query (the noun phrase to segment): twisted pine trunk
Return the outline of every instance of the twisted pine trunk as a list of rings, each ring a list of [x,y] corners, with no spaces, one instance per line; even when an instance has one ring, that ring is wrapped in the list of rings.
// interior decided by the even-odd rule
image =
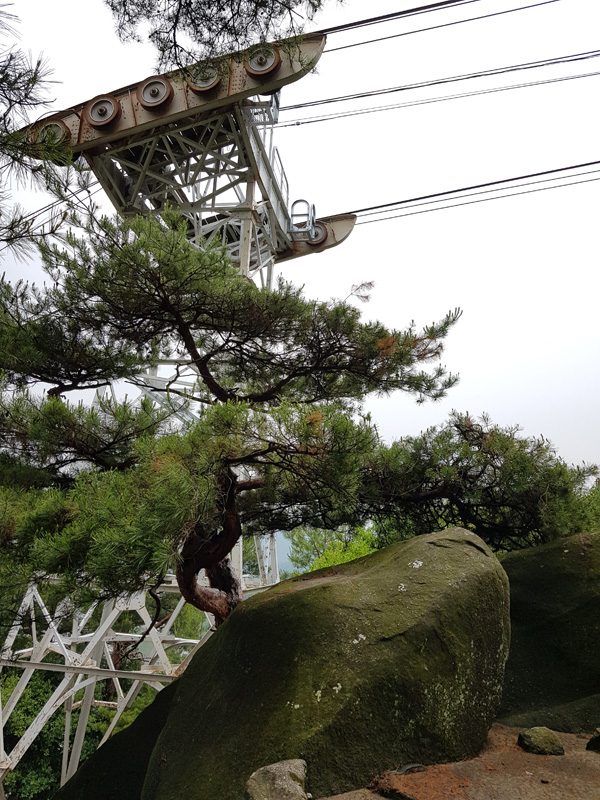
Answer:
[[[198,523],[188,536],[182,547],[176,576],[179,588],[186,601],[200,610],[213,614],[217,625],[221,624],[241,600],[241,586],[239,580],[234,573],[227,557],[241,536],[242,532],[236,500],[236,476],[229,470],[223,480],[224,486],[222,506],[222,529],[218,532],[209,532]],[[200,586],[197,581],[198,575],[204,569],[210,586]]]

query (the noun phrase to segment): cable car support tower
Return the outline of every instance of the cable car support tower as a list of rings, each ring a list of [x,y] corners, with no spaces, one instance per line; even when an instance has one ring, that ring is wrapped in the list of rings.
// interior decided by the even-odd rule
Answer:
[[[277,122],[280,88],[305,76],[316,64],[325,46],[325,35],[318,34],[299,41],[263,45],[183,71],[154,76],[52,115],[30,128],[29,135],[37,141],[50,137],[84,158],[121,216],[151,213],[160,217],[169,206],[178,209],[187,221],[188,239],[200,249],[214,242],[224,245],[241,274],[271,289],[275,265],[290,259],[321,252],[345,240],[356,222],[353,214],[316,218],[314,205],[303,199],[290,203],[288,182],[278,150],[273,143],[273,126]],[[113,684],[114,702],[102,701],[116,710],[105,740],[145,683],[157,689],[174,680],[202,641],[176,637],[173,626],[185,603],[180,599],[169,619],[147,636],[138,670],[121,670],[115,654],[124,643],[138,641],[140,634],[118,630],[121,614],[138,615],[141,629],[151,623],[143,594],[117,599],[83,611],[63,600],[52,614],[35,584],[30,586],[0,652],[0,667],[20,667],[22,676],[0,710],[0,800],[3,796],[2,777],[15,767],[56,710],[64,708],[65,724],[61,785],[73,775],[79,763],[90,710],[97,702],[96,687],[103,680]],[[63,678],[26,732],[9,752],[4,734],[5,726],[36,670],[58,671]],[[139,377],[142,392],[159,404],[170,402],[169,389],[193,396],[199,379],[192,367],[173,359]],[[243,575],[241,541],[230,556],[246,593],[279,581],[274,537],[256,537],[258,581]],[[183,649],[185,657],[179,664],[170,663],[168,649]],[[183,406],[179,413],[184,422],[194,421],[192,412]],[[177,592],[175,581],[167,579],[162,592]],[[72,736],[73,712],[78,708],[78,723]]]

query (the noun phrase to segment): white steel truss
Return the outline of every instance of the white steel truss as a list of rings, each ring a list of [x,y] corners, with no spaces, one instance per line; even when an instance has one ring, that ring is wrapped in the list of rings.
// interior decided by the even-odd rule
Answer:
[[[216,241],[226,247],[232,260],[244,275],[258,276],[263,286],[270,286],[275,257],[291,249],[292,241],[288,183],[278,152],[272,141],[272,126],[277,114],[276,94],[269,101],[247,100],[208,113],[184,124],[175,122],[120,140],[96,154],[85,153],[89,164],[120,214],[152,213],[160,215],[167,205],[174,207],[187,218],[190,241],[199,246]]]
[[[0,651],[0,675],[5,668],[20,669],[21,676],[9,695],[0,701],[0,792],[4,775],[16,767],[47,722],[62,708],[64,727],[61,786],[71,777],[78,767],[92,708],[100,706],[111,709],[114,713],[100,745],[110,737],[125,710],[131,705],[145,684],[158,692],[183,671],[198,648],[208,640],[214,631],[214,619],[207,613],[203,634],[198,638],[186,638],[175,635],[175,626],[186,601],[180,596],[173,609],[154,626],[146,604],[146,594],[142,592],[92,605],[84,611],[76,608],[67,600],[60,601],[52,615],[37,585],[33,582],[27,589]],[[36,670],[59,673],[62,677],[35,718],[14,747],[7,752],[5,728]],[[242,574],[242,542],[238,543],[231,555],[234,567],[240,574],[244,597],[279,581],[274,535],[255,539],[259,574],[257,578]],[[169,574],[157,591],[161,595],[179,593],[174,577]],[[135,669],[123,669],[120,663],[124,650],[133,652]],[[113,700],[99,698],[99,685],[112,685]],[[73,731],[75,711],[78,723]],[[178,657],[170,658],[168,653],[176,653]],[[131,618],[137,619],[137,625],[132,625]]]
[[[157,688],[174,679],[176,667],[167,657],[167,647],[193,646],[196,642],[178,639],[171,632],[171,620],[165,631],[151,627],[151,620],[142,593],[104,603],[99,610],[94,604],[84,612],[74,609],[65,601],[59,603],[54,614],[50,614],[36,585],[32,584],[26,593],[0,653],[0,668],[13,667],[21,670],[21,677],[0,709],[0,719],[3,731],[36,670],[60,672],[63,676],[35,718],[10,752],[5,752],[4,735],[0,740],[0,776],[17,765],[50,718],[62,705],[65,717],[61,784],[71,777],[78,766],[91,708],[100,702],[116,711],[106,736],[110,735],[122,713],[137,695],[145,683]],[[119,618],[126,612],[135,613],[145,628],[151,628],[148,636],[150,646],[139,670],[121,670],[115,662],[119,645],[125,642],[135,644],[141,634],[120,632],[116,628]],[[114,688],[116,701],[98,701],[95,688],[101,681],[110,681]],[[73,712],[78,709],[78,723],[73,737],[71,731]],[[130,685],[124,690],[124,680]]]

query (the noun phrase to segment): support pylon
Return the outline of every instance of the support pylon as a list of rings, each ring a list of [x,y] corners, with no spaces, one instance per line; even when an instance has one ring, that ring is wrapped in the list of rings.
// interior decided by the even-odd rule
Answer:
[[[290,204],[288,183],[279,153],[273,142],[273,127],[278,118],[280,88],[304,76],[317,62],[325,45],[325,36],[316,34],[298,42],[262,46],[187,70],[152,77],[45,118],[28,131],[34,141],[49,135],[86,161],[121,216],[151,213],[160,216],[168,205],[177,208],[187,220],[189,241],[200,248],[215,241],[226,247],[240,273],[271,289],[275,264],[297,257],[317,253],[341,243],[351,233],[356,217],[350,214],[317,219],[313,205],[302,199]],[[184,669],[194,651],[212,634],[212,620],[208,620],[206,633],[198,639],[182,639],[173,634],[175,622],[185,603],[181,598],[170,616],[154,629],[141,592],[80,611],[64,600],[51,615],[36,584],[30,585],[0,653],[0,671],[7,666],[23,670],[19,681],[3,705],[0,697],[0,800],[3,796],[2,777],[17,764],[53,714],[63,707],[65,722],[61,785],[73,775],[79,762],[89,715],[94,704],[108,705],[116,711],[103,740],[110,736],[120,717],[145,684],[159,690]],[[36,669],[62,673],[59,684],[15,747],[5,751],[4,728]],[[173,392],[193,398],[199,380],[193,368],[175,359],[164,362],[135,381],[143,393],[159,404],[169,402]],[[230,555],[246,594],[279,581],[275,536],[255,537],[259,577],[253,581],[243,574],[242,541]],[[138,641],[143,630],[148,630],[136,670],[121,670],[113,657],[116,645]],[[119,630],[119,620],[124,613],[136,615],[140,622],[137,632]],[[98,700],[97,684],[108,681],[113,684],[116,700]],[[178,414],[183,425],[193,422],[194,414],[183,404]],[[168,577],[160,592],[178,591],[173,579]],[[169,650],[185,651],[181,660],[169,659]],[[79,717],[74,735],[71,730],[75,710]]]

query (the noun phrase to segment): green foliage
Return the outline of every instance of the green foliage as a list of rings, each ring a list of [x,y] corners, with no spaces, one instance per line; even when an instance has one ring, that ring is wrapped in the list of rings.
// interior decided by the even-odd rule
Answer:
[[[0,284],[0,367],[9,382],[22,387],[41,381],[53,384],[49,393],[58,396],[68,391],[105,386],[113,378],[133,377],[146,361],[151,361],[151,346],[141,353],[127,343],[112,341],[102,329],[91,329],[75,317],[66,305],[57,303],[56,290],[38,291],[37,287],[21,282],[12,285],[1,279]],[[27,394],[20,401],[17,411],[27,402],[32,402]]]
[[[366,555],[376,549],[378,540],[373,531],[369,528],[361,527],[353,529],[346,526],[340,529],[328,530],[302,526],[286,534],[291,544],[289,559],[298,572],[306,572],[347,562]]]
[[[8,800],[46,800],[58,788],[63,740],[63,723],[60,714],[51,718],[44,730],[43,736],[36,739],[22,761],[17,770],[8,774],[3,783]],[[21,701],[15,709],[6,726],[5,748],[9,751],[23,734],[46,700],[56,682],[45,673],[35,672],[31,679]],[[4,671],[0,680],[0,688],[4,702],[16,684],[19,676],[12,672]]]
[[[455,381],[439,364],[428,371],[422,366],[439,358],[444,338],[460,312],[452,312],[439,322],[419,332],[412,326],[403,331],[389,330],[378,322],[361,323],[359,311],[347,303],[307,301],[298,289],[282,281],[275,291],[262,290],[238,275],[221,248],[210,246],[198,251],[187,241],[187,222],[168,209],[161,213],[169,229],[154,217],[136,218],[120,224],[108,219],[89,222],[84,236],[69,235],[69,250],[56,246],[43,246],[44,265],[54,285],[41,297],[45,314],[77,324],[78,335],[92,342],[110,342],[114,356],[112,364],[113,376],[132,374],[136,363],[153,363],[157,355],[168,356],[174,351],[185,354],[197,368],[199,376],[197,403],[232,402],[264,407],[278,405],[285,400],[315,403],[339,400],[360,400],[371,391],[386,393],[400,388],[423,397],[440,397]],[[67,387],[62,377],[56,391],[63,392],[99,378],[85,363]],[[9,298],[26,311],[29,295],[20,301],[15,290]]]
[[[209,624],[205,614],[187,603],[181,611],[176,620],[174,626],[174,632],[178,637],[192,639],[200,639],[204,633],[208,630]]]
[[[38,492],[26,492],[21,489],[4,486],[0,486],[0,543],[7,543],[13,540],[15,532],[21,521],[28,513],[31,509],[31,498],[37,496]]]
[[[359,497],[359,455],[370,451],[374,431],[349,422],[342,412],[327,408],[319,417],[319,428],[305,418],[313,412],[284,406],[271,415],[255,415],[250,408],[227,404],[210,408],[197,425],[186,434],[175,434],[137,442],[137,467],[131,470],[82,473],[68,491],[55,489],[35,494],[35,502],[8,526],[6,543],[21,561],[34,565],[38,575],[61,576],[63,590],[73,596],[79,591],[81,602],[95,596],[108,596],[137,590],[155,581],[169,568],[175,567],[182,538],[194,523],[211,530],[216,526],[219,489],[218,478],[223,460],[243,464],[251,458],[255,470],[264,469],[266,487],[240,500],[240,512],[249,529],[265,527],[269,496],[295,498],[293,514],[318,515],[325,506],[331,515],[346,516]],[[270,445],[264,448],[265,435]]]
[[[65,591],[106,597],[154,584],[166,570],[180,565],[182,545],[194,535],[205,558],[222,559],[242,531],[259,534],[306,524],[330,529],[362,517],[364,469],[380,441],[368,418],[360,414],[360,401],[370,392],[386,393],[400,388],[423,397],[440,397],[455,381],[440,365],[426,366],[439,358],[444,337],[458,317],[457,311],[423,330],[391,330],[377,322],[362,323],[358,310],[347,303],[307,301],[300,290],[283,281],[274,291],[260,289],[237,273],[221,247],[194,248],[187,239],[187,222],[167,207],[162,222],[151,216],[119,222],[106,218],[87,220],[82,233],[70,232],[67,249],[47,242],[41,249],[50,282],[46,288],[2,282],[0,294],[0,339],[4,337],[5,392],[0,401],[0,446],[9,460],[36,476],[49,477],[55,487],[18,527],[8,544],[40,575],[61,575]],[[195,367],[199,379],[195,393],[184,398],[198,413],[199,421],[188,429],[169,427],[174,407],[160,413],[147,401],[138,408],[108,399],[90,407],[65,401],[64,394],[121,377],[135,382],[134,373],[174,353]],[[40,398],[26,387],[43,379],[52,387]]]
[[[156,696],[156,690],[145,684],[136,698],[128,708],[124,711],[116,725],[114,731],[115,734],[121,731],[130,725],[146,707],[152,703]],[[95,715],[98,720],[97,722],[92,721],[92,730],[95,726],[99,735],[98,740],[103,736],[109,722],[108,717],[110,713],[105,711],[102,716],[103,709],[99,708],[95,710]],[[91,753],[86,753],[87,758]]]
[[[310,566],[311,571],[348,562],[367,555],[376,549],[376,539],[373,533],[370,529],[362,527],[355,530],[352,537],[346,541],[338,539],[331,541],[322,554],[314,560]]]
[[[586,529],[590,531],[600,531],[600,481],[596,480],[592,488],[584,494],[582,499],[586,520]]]
[[[262,486],[241,500],[242,514],[249,530],[260,531],[294,528],[305,523],[332,526],[345,522],[348,517],[358,513],[362,463],[376,441],[376,433],[367,420],[352,421],[343,408],[332,406],[309,409],[286,405],[274,410],[268,421],[268,440],[271,444],[270,451],[260,457],[263,468]]]
[[[258,576],[259,572],[258,557],[257,559],[256,549],[251,541],[243,545],[243,559],[242,570],[244,574]]]
[[[344,532],[337,530],[328,530],[301,526],[285,535],[291,544],[289,558],[294,567],[301,572],[309,571],[314,561],[320,557],[336,542],[344,542],[346,538]]]
[[[302,12],[306,13],[309,19],[323,6],[323,0],[240,0],[233,2],[218,0],[169,0],[160,4],[152,0],[104,0],[114,14],[119,35],[125,40],[138,40],[142,29],[158,50],[160,68],[176,65],[188,64],[201,58],[214,57],[224,52],[237,51],[255,43],[298,35],[302,30],[304,19]]]
[[[7,800],[48,800],[59,787],[64,731],[64,716],[60,708],[50,719],[33,743],[15,770],[8,773],[4,780],[4,784]],[[5,728],[5,747],[9,752],[19,740],[58,684],[60,677],[52,673],[38,671],[33,674],[23,695],[12,714]],[[113,712],[103,707],[92,707],[82,754],[82,762],[90,757],[96,749],[110,722]],[[116,727],[116,732],[130,724],[155,697],[155,691],[145,685],[132,704],[122,715]],[[4,704],[19,679],[20,672],[6,669],[0,677],[0,690]],[[71,736],[75,733],[79,716],[75,710],[72,717]]]
[[[521,437],[516,427],[503,428],[493,425],[485,416],[478,422],[464,414],[454,413],[446,425],[431,428],[419,436],[401,439],[390,447],[380,449],[371,466],[364,497],[379,519],[383,545],[394,539],[394,529],[399,537],[430,532],[451,525],[459,525],[474,531],[495,549],[512,549],[541,543],[587,528],[589,519],[584,498],[587,480],[597,471],[593,466],[572,467],[565,463],[546,439]]]
[[[26,214],[17,206],[11,207],[8,188],[4,183],[10,175],[20,181],[29,180],[51,189],[59,185],[58,174],[52,162],[58,162],[64,165],[68,162],[64,147],[50,137],[39,142],[22,131],[30,113],[39,114],[46,101],[46,93],[49,81],[49,70],[41,58],[34,59],[25,51],[14,44],[16,17],[8,13],[4,4],[0,9],[0,246],[0,254],[9,247],[22,256],[30,244],[41,236],[58,231],[63,219],[62,211],[50,217],[47,226],[41,227],[35,217]]]
[[[194,248],[187,241],[187,223],[167,208],[163,224],[154,218],[89,220],[84,235],[69,234],[69,249],[47,244],[41,249],[52,285],[45,290],[3,283],[5,336],[19,335],[44,316],[55,324],[63,318],[85,343],[83,361],[75,349],[69,375],[39,352],[31,370],[9,354],[5,363],[8,379],[17,385],[55,376],[48,397],[36,399],[25,390],[5,394],[0,443],[10,462],[53,478],[62,495],[50,493],[6,542],[39,573],[62,575],[69,591],[92,591],[102,597],[137,590],[157,581],[166,569],[179,566],[181,547],[193,534],[208,552],[221,553],[223,537],[307,527],[329,530],[370,520],[379,543],[456,524],[472,528],[497,549],[542,542],[584,525],[581,496],[589,470],[568,468],[544,439],[523,439],[516,432],[455,414],[447,425],[385,447],[358,404],[370,392],[410,391],[422,397],[440,397],[455,381],[438,365],[427,371],[422,366],[440,355],[443,339],[458,316],[457,312],[424,329],[389,330],[377,322],[362,323],[358,310],[344,302],[314,302],[286,282],[273,291],[262,290],[238,275],[220,247]],[[197,392],[186,400],[199,411],[199,421],[187,430],[169,430],[169,411],[161,416],[148,402],[138,409],[111,401],[92,408],[71,405],[60,396],[67,391],[125,375],[175,351],[198,370]]]
[[[210,480],[194,471],[195,462],[191,456],[189,437],[166,436],[161,439],[139,443],[140,463],[135,470],[85,473],[78,477],[73,488],[65,492],[47,493],[43,504],[18,527],[16,533],[21,552],[42,573],[62,576],[65,591],[71,593],[80,588],[86,595],[91,577],[94,581],[92,595],[109,596],[142,588],[150,581],[154,582],[174,563],[181,536],[202,508],[212,509]]]
[[[10,626],[17,615],[20,603],[31,578],[32,565],[24,558],[19,545],[18,532],[27,522],[30,514],[43,497],[42,492],[25,490],[0,486],[0,642],[3,642]]]
[[[6,452],[0,452],[0,486],[7,487],[42,488],[49,486],[54,482],[55,478],[48,470],[21,462],[13,456]]]
[[[61,765],[64,729],[64,719],[60,711],[51,717],[44,728],[42,734],[36,738],[19,764],[16,770],[10,772],[4,779],[4,788],[8,800],[48,800],[58,788]],[[38,671],[33,674],[21,699],[15,708],[5,728],[5,748],[10,751],[27,729],[60,680],[59,676]],[[104,710],[94,710],[92,714],[92,723],[82,756],[89,757],[99,742],[102,734],[108,724]],[[3,672],[0,681],[0,689],[4,703],[21,675],[15,671],[9,670]],[[77,724],[78,712],[73,713],[73,733]]]

